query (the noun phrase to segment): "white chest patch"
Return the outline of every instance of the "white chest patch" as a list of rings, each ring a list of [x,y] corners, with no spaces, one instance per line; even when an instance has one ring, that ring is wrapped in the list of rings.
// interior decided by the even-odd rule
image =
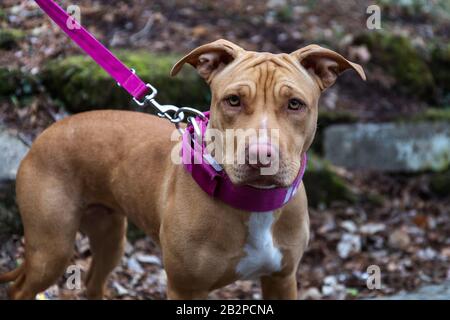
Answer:
[[[279,249],[274,246],[272,234],[272,227],[274,220],[273,212],[252,212],[248,222],[248,237],[244,249],[246,256],[241,259],[236,267],[236,271],[241,277],[241,279],[252,279],[281,270],[282,255]]]

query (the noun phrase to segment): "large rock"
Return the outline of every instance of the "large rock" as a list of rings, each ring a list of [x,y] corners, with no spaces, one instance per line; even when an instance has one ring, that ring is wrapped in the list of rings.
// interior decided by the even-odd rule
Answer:
[[[438,285],[428,285],[424,286],[413,292],[401,292],[394,295],[378,298],[380,300],[450,300],[450,280]]]
[[[311,147],[314,152],[319,155],[323,156],[324,149],[323,143],[324,137],[324,133],[327,127],[338,124],[343,124],[356,123],[358,119],[355,115],[349,112],[343,111],[319,111],[318,119],[318,123],[315,136],[314,141]]]
[[[22,159],[28,151],[28,147],[18,138],[14,135],[9,132],[6,128],[0,126],[0,181],[14,181],[16,176],[17,170]]]
[[[331,161],[335,165],[353,169],[368,169],[386,171],[412,172],[426,170],[440,171],[446,169],[450,162],[450,124],[446,122],[414,122],[412,123],[357,124],[330,126],[325,132],[325,158]]]
[[[27,152],[28,150],[27,146],[19,139],[10,133],[4,128],[0,126],[0,235],[20,232],[21,226],[19,217],[15,202],[14,182],[20,162]]]

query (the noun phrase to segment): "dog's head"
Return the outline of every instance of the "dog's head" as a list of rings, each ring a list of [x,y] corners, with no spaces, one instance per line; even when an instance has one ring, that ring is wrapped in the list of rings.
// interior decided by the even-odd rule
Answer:
[[[218,40],[197,48],[177,62],[170,73],[175,76],[185,63],[192,64],[210,86],[212,95],[210,120],[208,129],[214,129],[223,134],[221,140],[215,137],[216,149],[215,158],[219,157],[216,150],[221,149],[221,161],[232,182],[236,184],[248,184],[261,187],[274,186],[289,186],[298,174],[301,163],[301,155],[307,151],[314,138],[318,114],[318,102],[321,92],[332,85],[339,74],[348,69],[353,69],[365,80],[365,75],[361,66],[351,62],[335,52],[316,45],[309,45],[290,54],[276,54],[247,51],[227,40]]]

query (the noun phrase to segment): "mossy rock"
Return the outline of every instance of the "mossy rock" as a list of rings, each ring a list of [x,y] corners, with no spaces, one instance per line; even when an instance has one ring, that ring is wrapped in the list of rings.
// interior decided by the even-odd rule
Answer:
[[[389,17],[395,15],[396,17],[403,16],[408,19],[413,19],[418,20],[432,17],[435,24],[437,19],[446,20],[450,19],[450,2],[447,0],[436,0],[432,1],[426,0],[379,0],[375,2],[380,6],[383,13]]]
[[[428,100],[432,99],[434,95],[435,84],[432,73],[425,58],[421,56],[420,52],[414,47],[409,39],[403,36],[391,34],[387,32],[369,32],[356,37],[355,44],[367,46],[372,56],[371,67],[378,66],[395,79],[398,89],[405,94],[410,94]]]
[[[323,134],[326,128],[331,125],[337,124],[350,123],[354,123],[358,121],[358,118],[353,114],[349,112],[343,111],[320,111],[318,117],[317,127],[315,136],[314,141],[311,147],[314,152],[319,155],[323,155],[323,138],[324,140]]]
[[[343,179],[333,170],[331,165],[326,161],[314,155],[310,155],[308,162],[308,165],[303,179],[308,199],[308,203],[310,207],[329,206],[334,202],[354,203],[357,199],[356,195],[351,191],[344,179]]]
[[[0,96],[6,96],[10,95],[14,93],[17,87],[18,81],[21,75],[20,71],[16,70],[10,70],[6,68],[0,68]]]
[[[436,194],[441,197],[448,197],[450,194],[450,171],[445,171],[447,172],[439,173],[435,174],[431,179],[430,184],[430,189]]]
[[[38,79],[34,76],[28,73],[24,73],[17,69],[13,69],[3,68],[0,67],[0,97],[8,97],[14,95],[19,97],[32,94],[38,90],[39,84]]]
[[[0,49],[4,49],[9,50],[15,48],[20,40],[24,39],[26,35],[25,34],[22,30],[18,29],[12,29],[6,28],[8,29],[0,29]]]
[[[438,108],[429,108],[424,111],[424,112],[414,115],[411,119],[413,121],[420,122],[424,121],[439,122],[445,121],[450,123],[450,106],[446,106],[448,107]],[[399,122],[404,122],[404,118],[403,117],[399,118]]]
[[[289,23],[293,21],[294,12],[292,6],[290,5],[283,5],[283,6],[277,9],[276,12],[276,17],[279,22],[285,23]]]
[[[7,19],[7,15],[6,11],[0,8],[0,22],[8,20]]]
[[[131,100],[130,96],[125,90],[118,87],[114,80],[88,57],[84,56],[73,56],[60,60],[53,61],[47,64],[43,70],[42,75],[43,83],[53,97],[63,102],[67,109],[72,112],[78,112],[96,109],[135,109],[136,105]],[[137,73],[144,81],[148,82],[158,89],[157,101],[164,104],[173,104],[179,106],[188,106],[205,110],[209,109],[208,103],[210,95],[208,87],[192,68],[188,66],[176,77],[170,77],[169,73],[173,64],[177,61],[177,57],[169,55],[157,55],[146,52],[131,52],[123,51],[117,53],[120,59],[128,66],[135,69]]]
[[[430,68],[433,74],[438,90],[438,102],[442,104],[446,105],[450,104],[450,44],[443,45],[439,44],[435,45],[431,52],[431,57]]]

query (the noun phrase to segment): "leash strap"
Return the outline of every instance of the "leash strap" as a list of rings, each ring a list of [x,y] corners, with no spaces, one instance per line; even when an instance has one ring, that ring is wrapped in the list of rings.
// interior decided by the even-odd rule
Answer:
[[[182,134],[183,130],[178,124],[185,119],[193,125],[196,116],[204,117],[201,111],[192,108],[186,107],[179,108],[173,105],[163,105],[158,103],[155,98],[158,90],[151,85],[145,83],[135,74],[134,70],[130,69],[124,64],[110,51],[104,46],[72,17],[67,13],[56,3],[52,0],[34,0],[60,28],[83,50],[130,94],[138,105],[142,107],[150,104],[156,110],[159,117],[167,119],[175,125]]]
[[[34,0],[60,28],[83,50],[127,91],[131,95],[138,100],[143,98],[149,90],[149,87],[130,69],[116,57],[91,34],[72,17],[68,14],[58,4],[51,0]]]

